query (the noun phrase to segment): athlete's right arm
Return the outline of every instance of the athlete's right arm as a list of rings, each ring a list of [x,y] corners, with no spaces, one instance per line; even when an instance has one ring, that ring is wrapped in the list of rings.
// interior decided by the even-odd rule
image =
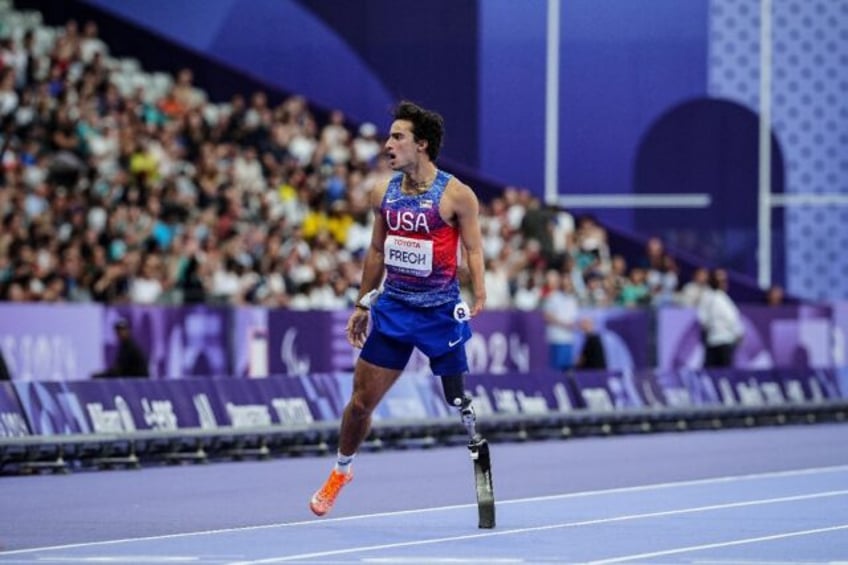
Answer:
[[[387,233],[387,224],[381,213],[382,200],[388,185],[375,188],[370,195],[371,205],[374,215],[374,221],[370,245],[367,250],[364,262],[362,279],[360,286],[359,299],[375,289],[380,289],[385,269],[384,258],[384,246]]]
[[[372,209],[374,213],[374,223],[372,232],[371,243],[366,251],[360,288],[357,304],[366,295],[373,290],[379,289],[383,279],[385,269],[384,260],[384,244],[387,232],[387,226],[380,212],[381,204],[388,185],[374,188],[370,196]],[[347,334],[348,340],[354,347],[361,348],[367,336],[368,318],[368,308],[356,307],[351,315],[347,327]]]

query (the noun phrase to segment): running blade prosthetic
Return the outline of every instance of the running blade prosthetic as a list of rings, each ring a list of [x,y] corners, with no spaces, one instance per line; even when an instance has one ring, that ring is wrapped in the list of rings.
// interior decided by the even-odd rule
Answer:
[[[476,492],[478,507],[478,527],[486,529],[495,528],[495,503],[489,446],[486,440],[478,435],[468,443],[468,447],[474,466]]]

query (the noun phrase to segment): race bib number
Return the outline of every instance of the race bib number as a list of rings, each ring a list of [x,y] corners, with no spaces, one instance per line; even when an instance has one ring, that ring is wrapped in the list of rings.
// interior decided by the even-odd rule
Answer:
[[[468,305],[465,301],[461,301],[455,305],[453,314],[454,318],[458,322],[467,322],[470,318],[470,309]]]
[[[421,277],[427,277],[432,273],[433,259],[433,241],[423,240],[391,235],[386,238],[384,249],[386,266],[394,269],[405,274]]]

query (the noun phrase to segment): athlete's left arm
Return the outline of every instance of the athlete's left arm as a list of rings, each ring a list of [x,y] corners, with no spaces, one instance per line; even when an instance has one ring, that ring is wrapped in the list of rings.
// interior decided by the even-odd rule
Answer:
[[[469,269],[474,299],[470,314],[474,316],[484,308],[486,300],[486,293],[484,279],[484,263],[481,228],[479,222],[479,216],[480,208],[478,199],[470,187],[454,179],[451,194],[452,209],[459,231]]]

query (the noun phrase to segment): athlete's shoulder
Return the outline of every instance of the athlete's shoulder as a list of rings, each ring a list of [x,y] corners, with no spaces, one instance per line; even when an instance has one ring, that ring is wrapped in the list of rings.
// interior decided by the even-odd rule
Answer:
[[[376,209],[380,208],[389,187],[399,174],[393,174],[388,177],[375,184],[373,189],[370,194],[370,203],[372,207]]]
[[[453,175],[449,180],[445,187],[445,195],[451,200],[458,204],[476,204],[478,200],[476,194],[471,187]]]

